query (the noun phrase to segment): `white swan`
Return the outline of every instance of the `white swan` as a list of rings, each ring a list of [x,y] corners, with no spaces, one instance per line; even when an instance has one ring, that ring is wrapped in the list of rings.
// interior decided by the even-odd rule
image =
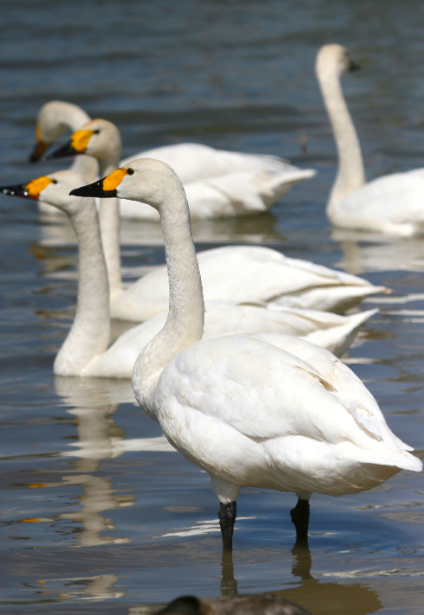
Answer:
[[[163,314],[125,332],[108,348],[110,333],[109,293],[107,276],[94,200],[69,196],[70,191],[81,184],[81,178],[77,173],[68,170],[41,177],[24,185],[0,188],[0,192],[40,200],[58,208],[69,216],[77,237],[79,252],[79,278],[77,308],[73,325],[55,360],[53,373],[64,376],[90,376],[110,378],[130,378],[136,360],[141,351],[162,328],[168,314]],[[362,323],[377,311],[373,310],[345,317],[322,312],[248,305],[238,305],[233,302],[214,302],[207,305],[204,335],[205,339],[225,334],[275,331],[299,335],[328,348],[341,356],[353,341]]]
[[[315,175],[317,171],[299,169],[274,156],[248,154],[215,149],[201,144],[184,143],[156,148],[142,152],[130,158],[148,157],[162,160],[174,168],[185,185],[188,194],[192,219],[196,218],[204,219],[253,215],[266,211],[296,184]],[[77,130],[90,120],[89,116],[77,106],[60,101],[52,101],[41,108],[37,117],[36,132],[37,143],[31,157],[32,162],[38,160],[47,148],[51,144],[69,128],[72,132]],[[138,206],[130,201],[121,201],[120,206],[121,218],[150,219],[159,220],[158,213],[146,206]],[[81,161],[81,171],[85,169],[86,162]],[[93,182],[95,176],[86,179]]]
[[[338,155],[339,169],[327,203],[327,215],[332,224],[337,227],[373,231],[389,235],[410,236],[424,233],[424,169],[417,169],[412,171],[387,175],[366,183],[363,161],[359,141],[341,89],[340,79],[346,71],[356,68],[344,46],[332,44],[324,46],[319,50],[316,61],[316,74],[334,134]]]
[[[100,181],[73,191],[76,196],[104,196],[116,194],[120,197],[148,203],[159,211],[164,238],[170,290],[170,308],[165,326],[141,353],[135,365],[132,380],[137,401],[153,419],[158,420],[169,442],[187,458],[208,473],[220,502],[220,522],[225,549],[231,549],[237,497],[242,486],[297,492],[300,501],[291,513],[299,539],[306,537],[309,518],[309,498],[313,492],[336,496],[371,488],[402,469],[422,471],[421,461],[410,454],[411,448],[399,440],[390,430],[375,400],[355,374],[328,351],[300,339],[280,334],[234,335],[202,341],[204,306],[201,280],[190,228],[189,212],[183,186],[171,168],[158,161],[142,159],[134,161]]]
[[[248,246],[233,246],[205,251],[199,255],[200,268],[204,284],[206,301],[225,300],[240,302],[273,302],[283,306],[339,312],[343,312],[358,304],[366,297],[381,292],[388,292],[382,287],[375,287],[363,279],[297,259],[291,259],[269,248]],[[100,207],[101,233],[109,277],[111,297],[111,313],[114,318],[139,322],[168,310],[169,298],[166,267],[159,268],[139,280],[124,291],[122,286],[120,264],[118,198],[101,198]],[[120,133],[113,124],[104,120],[93,120],[82,129],[72,134],[71,141],[52,156],[71,155],[77,151],[84,151],[98,159],[101,174],[108,174],[118,166],[120,153]]]

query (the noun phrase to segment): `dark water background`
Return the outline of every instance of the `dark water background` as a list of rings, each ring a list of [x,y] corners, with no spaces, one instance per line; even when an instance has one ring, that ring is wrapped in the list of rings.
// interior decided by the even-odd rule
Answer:
[[[393,431],[423,454],[424,428],[423,374],[424,360],[424,250],[421,240],[383,240],[377,237],[330,231],[323,209],[336,166],[334,146],[312,69],[318,46],[332,41],[345,44],[364,70],[344,78],[345,91],[362,143],[368,177],[423,166],[424,140],[424,3],[410,0],[207,1],[193,0],[28,1],[0,2],[0,185],[24,181],[61,167],[61,161],[32,166],[26,161],[34,142],[34,118],[42,103],[56,98],[82,105],[92,117],[109,118],[121,127],[126,155],[161,144],[196,141],[223,148],[280,155],[319,172],[316,178],[297,187],[267,215],[247,221],[195,223],[194,232],[199,248],[239,241],[272,244],[286,254],[345,269],[395,289],[391,297],[372,302],[382,310],[366,327],[347,360],[377,398]],[[276,591],[319,614],[360,615],[368,613],[415,614],[424,612],[424,484],[422,476],[402,472],[379,489],[353,497],[312,497],[310,554],[292,552],[294,533],[289,517],[294,495],[245,490],[240,497],[233,562],[222,561],[216,501],[207,476],[176,453],[160,450],[160,429],[133,403],[130,383],[53,378],[52,361],[70,325],[76,296],[75,241],[67,224],[41,220],[33,203],[1,197],[0,416],[1,613],[148,614],[145,605],[161,604],[183,593],[217,597],[223,593]],[[160,231],[155,224],[123,224],[123,261],[128,278],[164,260]],[[300,154],[300,140],[307,136],[308,154]]]

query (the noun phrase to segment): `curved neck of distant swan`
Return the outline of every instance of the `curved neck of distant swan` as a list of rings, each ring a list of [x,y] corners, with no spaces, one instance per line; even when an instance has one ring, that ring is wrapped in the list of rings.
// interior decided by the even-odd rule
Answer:
[[[82,109],[76,105],[62,101],[53,101],[46,104],[41,112],[43,117],[41,121],[46,124],[55,134],[69,131],[74,132],[80,129],[85,124],[91,120],[90,116]],[[71,166],[71,170],[81,175],[82,179],[88,183],[94,182],[98,175],[98,163],[96,159],[86,155],[80,155],[75,158]]]
[[[323,76],[318,73],[318,79],[324,101],[333,130],[338,154],[338,170],[336,178],[331,190],[326,210],[330,213],[333,206],[364,185],[366,181],[364,167],[359,140],[344,98],[339,78],[335,74]]]
[[[174,356],[202,338],[204,323],[204,306],[202,284],[191,231],[188,205],[182,184],[175,178],[178,183],[174,188],[169,200],[161,209],[160,214],[163,233],[168,274],[170,297],[168,318],[163,328],[141,353],[136,362],[132,378],[135,395],[140,404],[152,417],[156,418],[154,399],[158,380],[164,368]]]
[[[81,375],[82,370],[86,367],[93,357],[105,351],[109,343],[110,331],[109,293],[107,273],[103,255],[96,209],[93,199],[86,199],[86,202],[71,219],[77,238],[79,253],[78,293],[76,313],[72,327],[55,360],[54,371],[57,375],[72,376]]]
[[[119,202],[117,198],[106,198],[100,200],[99,215],[100,227],[103,247],[110,287],[110,298],[113,299],[123,293],[121,273],[120,242],[120,227]],[[100,160],[100,176],[105,177],[114,171],[119,165],[118,160],[111,163],[102,163]]]

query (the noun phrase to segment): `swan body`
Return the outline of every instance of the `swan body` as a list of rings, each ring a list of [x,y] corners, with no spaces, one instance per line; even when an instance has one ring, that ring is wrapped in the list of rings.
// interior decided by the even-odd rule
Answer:
[[[203,283],[205,299],[207,302],[219,300],[235,301],[239,303],[260,302],[292,308],[311,309],[341,313],[357,305],[368,296],[387,291],[384,287],[377,287],[361,278],[302,260],[289,258],[270,248],[254,246],[230,246],[203,251],[197,255]],[[167,272],[166,266],[161,266],[140,279],[114,300],[111,306],[113,317],[118,319],[143,321],[167,310],[169,299]]]
[[[55,360],[54,373],[63,376],[84,376],[108,378],[130,378],[136,360],[141,351],[164,326],[168,314],[161,314],[124,333],[108,348],[110,325],[108,280],[100,239],[99,225],[93,199],[85,199],[69,196],[70,191],[81,184],[81,177],[73,171],[62,171],[33,181],[26,185],[26,190],[31,198],[38,197],[43,202],[59,208],[69,216],[77,236],[79,248],[79,286],[77,312],[73,326]],[[306,311],[261,305],[239,305],[234,302],[222,301],[207,304],[204,333],[204,339],[237,332],[276,331],[299,335],[323,345],[341,356],[353,341],[360,327],[376,310],[345,316],[315,311]],[[18,197],[25,189],[9,188],[0,189],[8,193],[14,192]]]
[[[277,157],[218,150],[205,145],[193,143],[183,143],[175,145],[164,146],[142,152],[122,162],[124,165],[129,159],[145,157],[161,160],[175,169],[186,188],[192,219],[207,219],[254,215],[266,211],[295,185],[301,181],[314,177],[316,170],[300,169]],[[90,121],[90,117],[79,107],[62,101],[50,101],[41,108],[38,115],[36,129],[37,144],[30,159],[36,161],[52,143],[67,130],[74,132]],[[123,200],[120,203],[120,214],[122,218],[153,220],[159,220],[157,212],[145,205],[135,204],[131,201]],[[78,168],[71,167],[86,175],[90,172],[85,160],[76,161]],[[86,182],[94,181],[95,176],[85,176]]]
[[[339,45],[326,45],[319,50],[316,62],[316,73],[335,138],[338,155],[339,169],[327,203],[327,214],[332,224],[337,227],[371,231],[394,236],[410,236],[424,233],[424,169],[387,175],[366,183],[364,167],[359,141],[341,89],[340,80],[345,71],[355,68],[345,48]]]
[[[270,309],[263,307],[225,302],[213,302],[206,305],[204,333],[202,339],[206,340],[219,336],[235,333],[273,332],[277,331],[299,336],[328,349],[338,356],[342,356],[351,345],[363,323],[378,311],[373,310],[345,316],[311,310],[300,310],[284,308]],[[94,357],[81,374],[99,377],[131,378],[134,365],[142,349],[158,334],[165,324],[167,317],[166,313],[152,318],[126,332],[115,341],[107,351]]]
[[[201,341],[204,317],[202,285],[190,228],[188,207],[183,187],[170,167],[154,160],[142,159],[132,162],[103,180],[73,191],[75,196],[119,196],[147,203],[159,210],[164,237],[170,289],[170,309],[164,327],[140,354],[134,367],[132,381],[136,399],[149,415],[158,421],[170,443],[188,459],[208,473],[221,504],[219,517],[224,540],[224,548],[230,548],[237,500],[241,487],[247,486],[297,492],[300,501],[307,502],[312,492],[336,496],[371,488],[402,469],[421,471],[421,461],[410,454],[411,448],[399,440],[390,430],[375,400],[355,374],[328,351],[301,339],[275,333],[232,335]]]
[[[189,143],[151,149],[136,156],[156,159],[166,163],[173,168],[184,184],[192,219],[205,219],[255,215],[267,211],[296,184],[315,175],[317,171],[299,169],[276,157],[270,156],[249,154],[219,150],[200,144]],[[159,220],[158,212],[146,205],[123,199],[120,203],[121,218]],[[133,156],[120,163],[125,164],[135,158]]]
[[[357,305],[366,297],[379,292],[388,292],[382,287],[375,287],[363,279],[297,259],[290,259],[271,249],[254,246],[232,246],[203,252],[198,257],[205,290],[206,301],[224,300],[240,302],[275,302],[282,306],[342,312]],[[122,286],[120,265],[118,197],[101,199],[99,213],[102,238],[109,278],[111,298],[111,314],[113,318],[139,322],[168,311],[169,297],[166,267],[159,268],[124,290]],[[104,120],[93,120],[72,135],[71,140],[51,156],[56,158],[83,152],[98,158],[101,173],[110,173],[119,165],[120,149],[120,133],[113,124]],[[144,203],[132,203],[141,207]]]

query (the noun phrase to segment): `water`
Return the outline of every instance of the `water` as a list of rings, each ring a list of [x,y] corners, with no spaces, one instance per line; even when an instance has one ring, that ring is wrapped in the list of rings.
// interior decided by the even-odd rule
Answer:
[[[314,55],[321,43],[344,43],[364,70],[344,78],[344,88],[362,142],[368,177],[422,166],[424,83],[423,5],[412,1],[344,0],[272,1],[123,1],[55,3],[19,1],[1,2],[0,185],[21,182],[61,167],[62,161],[32,166],[26,161],[34,142],[34,118],[41,104],[56,97],[82,105],[92,117],[107,117],[121,127],[126,156],[143,148],[189,140],[229,149],[276,154],[320,172],[316,178],[295,188],[269,215],[247,221],[195,223],[194,232],[198,249],[239,241],[272,245],[288,254],[365,275],[372,282],[392,287],[393,295],[372,301],[381,311],[367,325],[346,360],[376,396],[393,431],[423,454],[424,250],[421,240],[395,240],[329,230],[323,208],[335,171],[334,145],[313,74]],[[402,472],[380,488],[360,495],[340,498],[312,497],[310,552],[293,551],[294,532],[288,516],[295,496],[247,489],[240,495],[233,559],[222,561],[216,499],[205,474],[163,445],[160,430],[134,403],[129,383],[53,378],[52,361],[70,325],[76,293],[75,240],[67,223],[40,218],[33,203],[2,197],[0,342],[1,388],[1,613],[34,613],[141,614],[182,594],[212,597],[230,593],[275,592],[321,614],[422,613],[424,601],[424,485],[422,476]],[[125,222],[122,232],[125,277],[130,280],[165,259],[159,227]],[[308,154],[300,153],[300,141],[306,134]],[[115,322],[115,335],[126,326]]]

